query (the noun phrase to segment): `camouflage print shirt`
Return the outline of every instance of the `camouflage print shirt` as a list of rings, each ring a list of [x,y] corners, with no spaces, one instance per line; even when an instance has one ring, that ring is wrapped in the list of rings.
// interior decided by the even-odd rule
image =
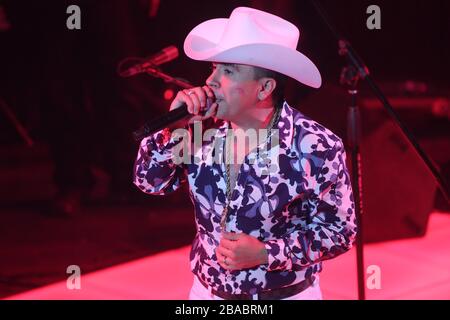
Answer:
[[[163,195],[177,190],[187,180],[195,213],[197,231],[190,254],[192,272],[216,290],[235,294],[250,293],[287,286],[306,280],[312,281],[322,268],[321,262],[339,255],[350,249],[356,234],[355,212],[350,179],[346,166],[344,146],[340,138],[324,127],[292,108],[285,102],[282,108],[278,124],[278,144],[271,145],[265,149],[278,156],[276,161],[267,161],[254,150],[249,153],[240,167],[236,183],[228,208],[227,231],[248,234],[264,243],[268,253],[268,264],[256,266],[252,268],[232,271],[225,270],[218,264],[215,252],[221,237],[221,215],[227,203],[226,194],[225,165],[223,161],[212,161],[212,157],[221,157],[223,143],[229,123],[218,119],[211,122],[216,131],[212,137],[201,142],[201,147],[190,155],[190,163],[175,161],[175,149],[182,142],[167,130],[160,131],[142,140],[135,165],[134,182],[142,191],[150,194]]]

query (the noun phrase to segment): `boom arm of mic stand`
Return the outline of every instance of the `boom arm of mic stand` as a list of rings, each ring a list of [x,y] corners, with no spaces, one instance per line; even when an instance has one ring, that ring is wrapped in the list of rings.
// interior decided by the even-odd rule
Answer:
[[[382,104],[399,128],[406,138],[412,145],[419,156],[424,162],[434,177],[444,197],[445,197],[448,205],[449,202],[448,187],[445,180],[427,155],[420,146],[414,136],[400,119],[392,107],[387,99],[371,77],[367,67],[363,64],[350,44],[346,41],[340,39],[340,45],[344,43],[345,49],[341,51],[345,54],[351,64],[358,70],[360,77],[367,81],[372,91]]]
[[[373,80],[367,68],[348,41],[344,40],[339,34],[328,18],[319,2],[315,0],[311,0],[311,2],[333,34],[337,38],[340,48],[339,53],[346,56],[348,60],[358,71],[361,77],[366,80],[375,95],[386,109],[397,125],[414,148],[417,153],[426,165],[433,175],[448,205],[449,201],[448,187],[446,181],[420,146],[412,134],[402,122],[382,92]]]
[[[181,80],[168,75],[162,72],[158,69],[154,67],[147,67],[145,70],[146,73],[155,77],[162,79],[167,83],[171,83],[176,85],[184,89],[189,89],[193,87],[194,86],[189,83]]]

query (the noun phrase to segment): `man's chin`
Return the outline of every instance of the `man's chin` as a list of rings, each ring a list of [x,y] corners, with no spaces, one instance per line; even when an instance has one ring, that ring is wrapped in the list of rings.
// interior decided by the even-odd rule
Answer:
[[[226,113],[224,109],[219,105],[217,112],[215,116],[215,118],[222,120],[227,121],[229,120]]]

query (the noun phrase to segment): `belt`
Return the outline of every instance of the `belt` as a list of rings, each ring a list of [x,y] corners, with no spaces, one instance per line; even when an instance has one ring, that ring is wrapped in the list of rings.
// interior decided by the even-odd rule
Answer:
[[[297,294],[303,291],[309,287],[314,281],[314,277],[303,280],[302,282],[293,285],[270,290],[265,290],[257,292],[255,295],[257,295],[257,300],[279,300],[284,299]],[[223,299],[228,300],[254,300],[254,295],[249,293],[233,294],[221,291],[218,291],[212,288],[211,289],[211,293]],[[197,277],[200,282],[206,289],[210,290],[210,287],[199,277]]]

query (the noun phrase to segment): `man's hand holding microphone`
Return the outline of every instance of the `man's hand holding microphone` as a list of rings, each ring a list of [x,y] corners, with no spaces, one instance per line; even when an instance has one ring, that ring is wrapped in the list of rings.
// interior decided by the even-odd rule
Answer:
[[[192,88],[179,91],[174,99],[171,104],[169,111],[177,109],[186,105],[188,111],[192,116],[188,121],[189,125],[190,124],[196,121],[201,121],[215,116],[217,112],[218,105],[215,101],[215,97],[214,93],[211,88],[205,85],[206,86]]]

